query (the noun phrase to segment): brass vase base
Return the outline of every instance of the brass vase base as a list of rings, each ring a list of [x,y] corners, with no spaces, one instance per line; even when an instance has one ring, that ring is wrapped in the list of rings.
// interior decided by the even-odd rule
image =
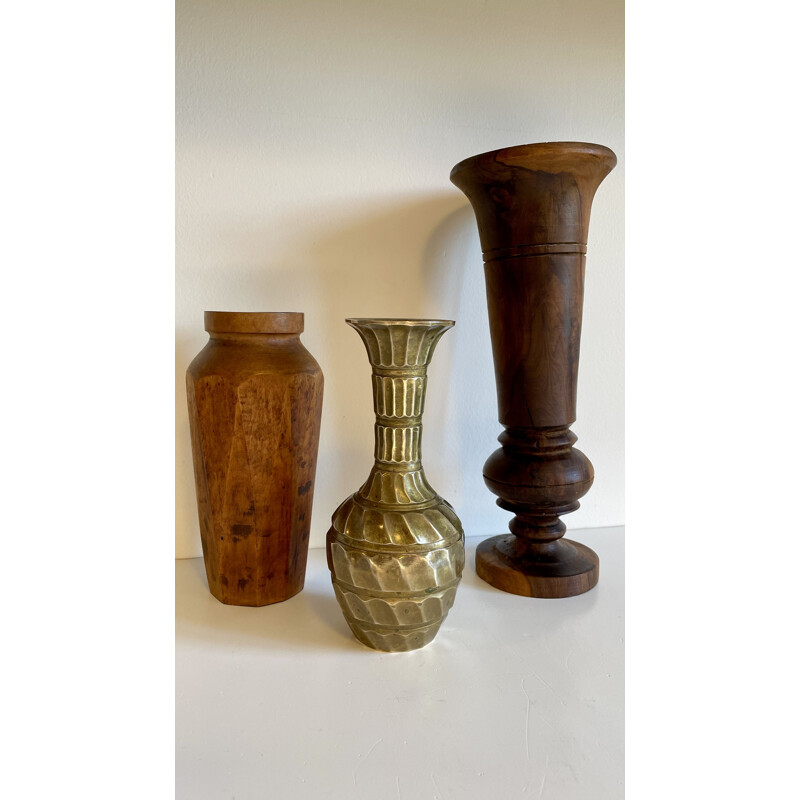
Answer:
[[[388,652],[406,652],[424,647],[434,639],[455,598],[458,579],[450,587],[434,592],[429,592],[422,603],[416,597],[400,596],[393,598],[381,598],[384,609],[384,623],[368,622],[366,610],[358,608],[359,598],[339,583],[334,583],[334,589],[340,605],[345,610],[345,618],[350,629],[359,641],[371,648]],[[368,603],[375,608],[374,599]]]
[[[441,622],[424,629],[418,629],[411,634],[405,634],[397,630],[393,631],[383,631],[376,629],[368,630],[347,619],[350,628],[357,640],[370,648],[387,652],[406,652],[418,649],[427,645],[433,640],[439,629]]]
[[[573,596],[587,592],[597,584],[599,576],[599,559],[595,552],[585,545],[566,539],[559,539],[544,546],[532,545],[525,550],[526,543],[513,535],[496,536],[485,540],[478,545],[476,553],[476,571],[480,578],[501,591],[528,597],[547,598],[561,598]]]

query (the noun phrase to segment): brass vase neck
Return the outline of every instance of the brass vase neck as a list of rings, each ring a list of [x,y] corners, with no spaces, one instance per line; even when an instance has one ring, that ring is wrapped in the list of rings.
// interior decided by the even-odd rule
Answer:
[[[421,463],[422,418],[427,384],[427,369],[436,345],[443,334],[454,325],[454,321],[444,320],[348,319],[347,323],[359,333],[365,345],[371,366],[375,422],[375,464],[360,494],[365,501],[390,505],[427,504],[435,500],[436,495],[425,478]]]

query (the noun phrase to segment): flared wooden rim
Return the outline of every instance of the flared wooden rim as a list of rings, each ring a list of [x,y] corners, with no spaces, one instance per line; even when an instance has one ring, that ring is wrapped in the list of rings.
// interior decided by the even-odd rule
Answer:
[[[545,163],[551,159],[562,158],[567,155],[586,156],[605,159],[610,163],[609,169],[613,169],[617,162],[617,157],[611,149],[603,145],[583,142],[541,142],[507,147],[478,154],[465,159],[457,163],[451,170],[451,180],[456,173],[475,166],[479,161],[483,167],[489,161],[496,161],[501,162],[505,159],[511,157],[517,162],[529,158],[534,165],[538,159]]]

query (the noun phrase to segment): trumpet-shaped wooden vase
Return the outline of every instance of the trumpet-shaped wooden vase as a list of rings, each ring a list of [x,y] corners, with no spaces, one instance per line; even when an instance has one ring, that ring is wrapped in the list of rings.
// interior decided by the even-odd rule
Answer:
[[[567,142],[524,145],[490,152],[462,161],[451,170],[451,181],[467,195],[476,215],[483,254],[500,423],[506,428],[499,438],[502,447],[491,455],[484,466],[484,480],[501,507],[515,514],[509,525],[512,535],[495,536],[478,545],[475,566],[480,577],[503,591],[534,597],[557,598],[580,594],[596,586],[599,573],[598,556],[587,546],[562,538],[566,528],[559,516],[575,510],[593,482],[594,470],[587,456],[572,446],[578,438],[569,430],[576,417],[576,392],[583,303],[585,258],[591,205],[596,189],[616,164],[614,152],[600,145]]]

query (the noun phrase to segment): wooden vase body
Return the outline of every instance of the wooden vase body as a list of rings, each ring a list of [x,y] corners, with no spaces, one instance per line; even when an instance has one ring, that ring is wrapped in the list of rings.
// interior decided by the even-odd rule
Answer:
[[[540,597],[565,597],[589,590],[596,584],[599,572],[597,555],[582,544],[561,539],[566,528],[558,516],[575,510],[593,482],[594,472],[589,459],[573,445],[577,438],[568,428],[576,420],[576,398],[583,301],[586,246],[591,205],[596,189],[617,162],[614,153],[603,146],[579,143],[546,143],[507,148],[467,159],[454,167],[450,179],[467,195],[475,211],[484,259],[487,297],[500,422],[506,428],[499,438],[502,447],[491,455],[484,466],[484,480],[503,508],[516,514],[509,524],[512,535],[496,536],[480,544],[475,558],[478,575],[499,589],[517,594]]]
[[[234,605],[261,606],[285,600],[303,589],[308,548],[323,391],[323,377],[320,367],[300,341],[303,324],[303,314],[205,312],[205,327],[211,339],[187,369],[186,381],[198,508],[203,553],[210,592],[221,602]]]

